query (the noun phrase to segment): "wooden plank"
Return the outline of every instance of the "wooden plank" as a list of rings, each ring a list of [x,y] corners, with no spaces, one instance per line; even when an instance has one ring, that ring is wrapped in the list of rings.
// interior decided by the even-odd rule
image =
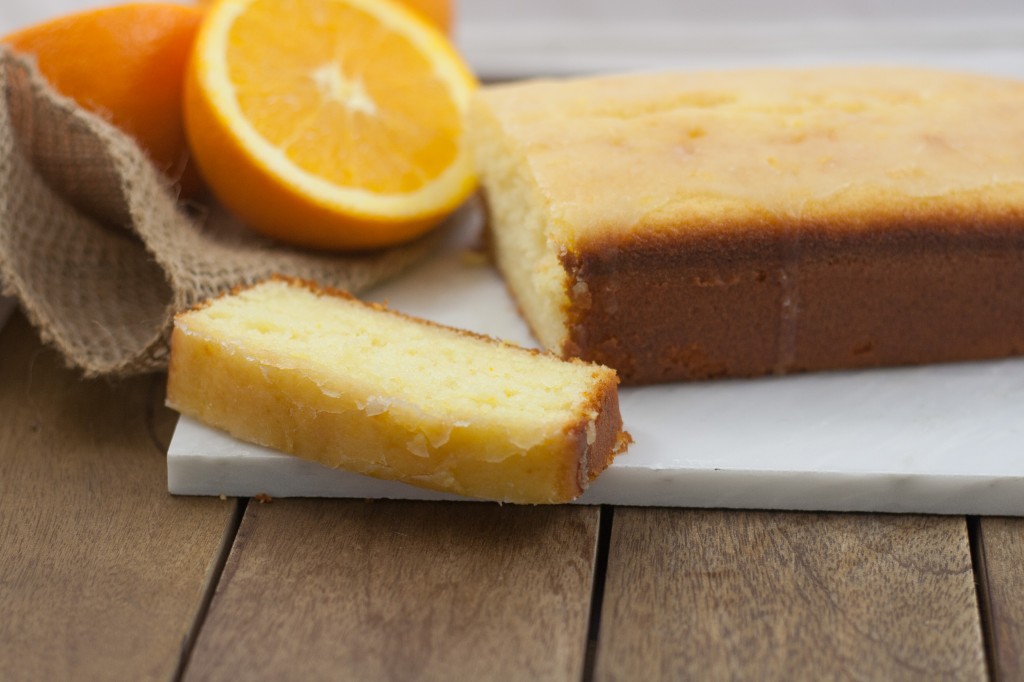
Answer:
[[[979,572],[982,590],[987,602],[983,611],[987,616],[992,661],[996,680],[1024,680],[1024,519],[994,518],[981,518],[978,525]]]
[[[985,680],[985,659],[965,520],[961,518],[703,511],[617,508],[613,521],[595,672],[597,680],[872,679],[883,680]]]
[[[174,679],[186,640],[202,603],[235,502],[212,499],[173,499],[167,494],[165,452],[176,416],[163,407],[163,380],[158,376],[120,382],[84,381],[65,368],[53,352],[43,349],[22,316],[14,315],[0,335],[0,575],[0,677],[19,680],[102,679],[123,680]]]
[[[475,503],[324,501],[292,499],[263,504],[251,500],[185,676],[185,680],[246,679],[254,675],[263,679],[444,680],[579,680],[582,675],[599,516],[597,507],[520,507]]]

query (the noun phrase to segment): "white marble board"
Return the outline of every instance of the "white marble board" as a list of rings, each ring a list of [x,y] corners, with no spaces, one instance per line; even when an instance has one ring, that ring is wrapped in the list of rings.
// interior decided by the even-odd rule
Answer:
[[[622,419],[637,442],[582,496],[581,503],[597,504],[1007,515],[1024,515],[1024,358],[989,362],[685,384],[621,389]],[[184,417],[175,432],[168,454],[169,490],[177,494],[439,499],[456,498],[334,470],[237,441]],[[534,344],[494,270],[463,252],[475,239],[478,216],[468,211],[443,252],[412,272],[368,296],[402,311],[529,345]]]

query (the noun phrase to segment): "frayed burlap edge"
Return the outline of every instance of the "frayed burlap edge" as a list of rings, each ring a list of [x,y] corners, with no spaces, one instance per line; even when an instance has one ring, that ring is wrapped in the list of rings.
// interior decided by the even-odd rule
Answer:
[[[440,231],[409,245],[370,254],[341,256],[291,249],[265,239],[239,225],[220,208],[184,207],[177,201],[174,187],[127,135],[55,92],[42,79],[32,63],[0,46],[0,83],[4,95],[0,107],[0,280],[4,293],[15,296],[44,341],[56,347],[68,363],[88,376],[119,377],[165,369],[168,357],[168,341],[174,314],[216,294],[280,273],[356,293],[398,274],[432,250],[440,240]]]

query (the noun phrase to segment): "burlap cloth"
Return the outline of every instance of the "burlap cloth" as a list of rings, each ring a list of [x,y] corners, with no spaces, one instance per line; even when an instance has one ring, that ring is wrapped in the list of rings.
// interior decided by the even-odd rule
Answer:
[[[129,137],[51,90],[32,65],[0,45],[0,78],[4,95],[0,108],[0,281],[6,294],[15,296],[45,341],[57,347],[69,365],[80,368],[86,376],[122,376],[164,369],[168,358],[168,339],[174,313],[220,292],[279,273],[357,292],[394,275],[427,253],[438,240],[436,235],[404,247],[366,255],[336,256],[290,249],[266,240],[236,224],[222,209],[179,206],[170,183]]]

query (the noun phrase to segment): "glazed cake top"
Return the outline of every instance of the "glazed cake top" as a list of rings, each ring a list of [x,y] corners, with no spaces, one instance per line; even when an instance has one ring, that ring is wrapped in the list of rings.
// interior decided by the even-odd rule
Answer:
[[[483,88],[473,105],[473,126],[489,152],[509,155],[519,174],[526,172],[553,228],[568,242],[636,231],[672,232],[755,226],[762,229],[802,222],[859,229],[896,219],[962,222],[982,212],[1018,223],[1024,221],[1024,83],[979,76],[913,69],[869,68],[648,74],[524,82]]]

